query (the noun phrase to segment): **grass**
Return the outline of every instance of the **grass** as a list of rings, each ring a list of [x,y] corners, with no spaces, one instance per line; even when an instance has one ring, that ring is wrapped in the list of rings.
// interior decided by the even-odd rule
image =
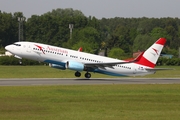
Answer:
[[[0,78],[75,78],[74,73],[76,71],[66,70],[62,70],[51,68],[47,66],[0,66]],[[163,78],[179,78],[180,76],[180,66],[164,66],[160,68],[173,68],[176,70],[171,70],[159,71],[155,74],[145,76],[143,77],[152,78],[158,78],[156,77]],[[115,78],[112,76],[104,75],[96,73],[90,73],[92,74],[92,78]],[[81,78],[84,78],[84,73],[86,72],[83,72]]]
[[[0,87],[0,119],[13,120],[11,119],[25,120],[31,119],[45,120],[60,120],[58,119],[67,120],[71,119],[76,120],[92,120],[96,119],[103,120],[153,120],[179,120],[180,112],[180,84],[141,84],[137,85],[133,84],[134,85],[71,85],[65,86],[61,85],[57,86],[3,86]],[[68,71],[63,71],[51,68],[47,66],[0,66],[0,78],[67,78],[74,78],[74,71],[66,70]],[[179,77],[180,70],[179,66],[169,68],[174,68],[177,70],[167,71],[160,71],[153,75],[144,76],[153,78],[158,77],[164,78],[171,77]],[[102,77],[112,77],[98,74],[91,73],[93,78]]]
[[[0,87],[0,119],[16,119],[20,120],[29,119],[34,119],[43,120],[45,119],[60,120],[58,119],[67,120],[71,119],[76,120],[92,120],[96,119],[101,120],[132,120],[130,119],[137,120],[178,120],[180,115],[180,85],[178,84],[165,85],[155,84],[149,85],[93,85],[59,86],[32,86],[4,87]]]
[[[76,71],[68,70],[61,70],[49,67],[50,66],[0,66],[0,78],[75,78],[74,74],[75,72]],[[99,77],[113,77],[111,76],[104,75],[92,73],[92,75],[94,78]],[[82,76],[80,77],[84,78],[84,73],[86,72],[82,72]]]

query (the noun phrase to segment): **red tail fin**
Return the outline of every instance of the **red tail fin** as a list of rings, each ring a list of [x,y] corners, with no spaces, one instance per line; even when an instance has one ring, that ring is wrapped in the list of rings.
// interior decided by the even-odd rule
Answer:
[[[166,39],[165,38],[161,38],[159,39],[151,46],[142,54],[136,59],[138,61],[135,63],[139,64],[149,67],[154,68],[158,59],[163,48],[165,43],[166,43]]]

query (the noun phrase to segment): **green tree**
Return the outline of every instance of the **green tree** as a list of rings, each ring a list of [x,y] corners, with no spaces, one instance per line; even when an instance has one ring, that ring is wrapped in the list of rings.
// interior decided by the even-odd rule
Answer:
[[[93,53],[95,53],[96,50],[100,48],[101,41],[100,40],[100,34],[95,28],[91,27],[88,27],[84,28],[78,31],[75,32],[77,33],[73,35],[73,39],[68,41],[68,43],[67,43],[70,48],[72,45],[72,48],[77,49],[80,47],[83,47],[83,51]],[[86,46],[88,45],[89,47]]]
[[[152,39],[154,38],[146,34],[144,35],[138,35],[135,39],[133,45],[133,52],[136,52],[140,50],[140,51],[144,51],[155,42],[155,39]]]
[[[125,58],[125,54],[124,50],[123,50],[120,48],[115,48],[115,47],[111,49],[108,53],[108,57],[120,59],[124,59]]]
[[[14,15],[13,15],[10,13],[4,13],[6,12],[2,13],[0,11],[0,35],[1,45],[4,46],[5,46],[12,43],[16,41],[18,41],[18,17],[22,17],[24,15],[20,12],[14,13]]]
[[[113,34],[112,35],[112,39],[109,39],[108,42],[108,48],[117,47],[118,47],[124,50],[125,52],[126,53],[131,52],[131,47],[129,47],[133,44],[132,43],[129,33],[130,30],[126,27],[122,26],[118,26],[115,30]]]
[[[150,36],[154,38],[154,39],[158,39],[158,38],[162,37],[170,39],[170,35],[169,37],[166,31],[167,30],[162,29],[164,28],[157,27],[155,28],[151,31]]]

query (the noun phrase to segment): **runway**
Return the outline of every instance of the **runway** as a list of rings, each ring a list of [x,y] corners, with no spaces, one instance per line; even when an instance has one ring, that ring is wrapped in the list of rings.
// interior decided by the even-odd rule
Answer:
[[[101,78],[83,79],[66,78],[68,79],[61,78],[15,78],[13,79],[0,79],[0,86],[24,86],[41,85],[88,85],[111,84],[180,84],[180,78]]]

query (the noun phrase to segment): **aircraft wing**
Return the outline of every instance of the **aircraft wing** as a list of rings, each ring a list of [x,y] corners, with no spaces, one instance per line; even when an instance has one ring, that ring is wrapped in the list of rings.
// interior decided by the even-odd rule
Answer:
[[[107,67],[114,68],[112,67],[118,64],[126,64],[135,62],[133,61],[126,61],[124,62],[117,62],[103,63],[85,63],[83,64],[87,67],[93,68],[97,68],[99,67],[102,68]]]
[[[142,56],[143,56],[144,52],[143,52],[137,56],[134,60],[121,62],[116,62],[102,63],[85,63],[83,64],[87,67],[94,68],[100,67],[101,68],[107,67],[114,68],[112,67],[118,64],[124,64],[133,63],[139,61]]]

